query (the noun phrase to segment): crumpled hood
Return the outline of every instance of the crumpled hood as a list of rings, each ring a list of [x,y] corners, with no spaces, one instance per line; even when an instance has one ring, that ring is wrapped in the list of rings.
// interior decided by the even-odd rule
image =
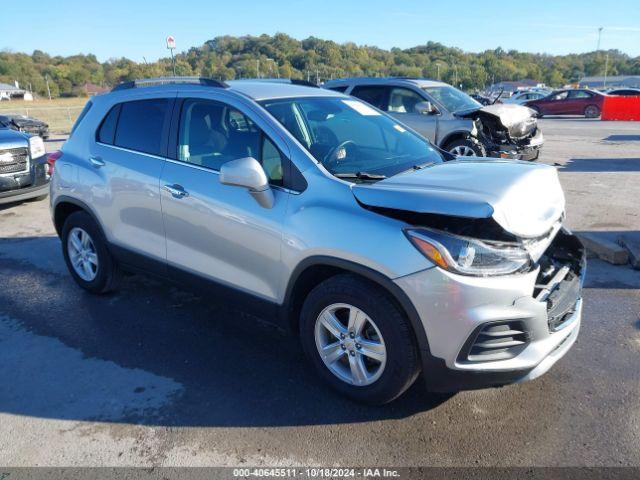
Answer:
[[[565,200],[556,169],[547,165],[495,160],[457,160],[402,174],[371,184],[357,184],[352,187],[353,193],[359,202],[369,206],[424,213],[473,218],[492,218],[506,231],[520,238],[534,238],[547,234],[564,212]]]
[[[510,136],[516,139],[524,137],[530,134],[537,126],[537,120],[535,111],[525,106],[514,104],[493,104],[475,110],[463,112],[457,115],[465,118],[469,118],[486,115],[496,118],[507,130]]]

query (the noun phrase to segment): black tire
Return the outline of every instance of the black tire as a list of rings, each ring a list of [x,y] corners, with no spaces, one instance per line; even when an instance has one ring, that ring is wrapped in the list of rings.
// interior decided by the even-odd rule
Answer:
[[[460,149],[465,150],[470,149],[473,153],[473,155],[464,155],[469,156],[486,157],[487,155],[485,147],[477,140],[474,138],[465,138],[463,139],[457,139],[447,143],[444,149],[448,152],[454,155],[458,155],[453,150]]]
[[[584,116],[587,118],[596,118],[600,116],[600,110],[598,106],[596,105],[589,105],[585,108],[584,112]]]
[[[79,211],[71,214],[66,220],[63,226],[61,235],[63,256],[69,271],[76,282],[79,286],[88,291],[95,294],[103,294],[115,290],[118,286],[122,277],[121,271],[118,265],[113,258],[108,250],[104,236],[100,228],[89,214],[83,211]],[[95,277],[92,281],[86,281],[77,274],[71,262],[68,250],[69,234],[74,227],[80,228],[89,234],[95,248],[96,254],[98,258],[98,265]]]
[[[307,357],[319,375],[333,388],[342,394],[359,402],[378,405],[387,403],[397,398],[413,384],[420,371],[419,355],[413,331],[406,316],[383,288],[374,283],[355,275],[341,274],[326,280],[314,288],[307,297],[302,308],[300,322],[300,333],[302,345]],[[326,307],[338,303],[345,303],[356,307],[366,313],[376,324],[384,340],[387,358],[385,366],[379,378],[369,385],[363,386],[355,386],[339,378],[325,365],[316,347],[315,328],[317,318]]]

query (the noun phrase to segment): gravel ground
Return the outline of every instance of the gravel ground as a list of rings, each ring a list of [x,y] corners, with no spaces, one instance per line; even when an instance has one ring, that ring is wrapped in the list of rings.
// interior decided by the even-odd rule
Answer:
[[[380,408],[365,407],[346,401],[327,390],[305,366],[297,343],[285,333],[231,309],[145,277],[131,276],[117,294],[95,298],[78,289],[67,274],[49,217],[47,201],[0,206],[0,466],[172,466],[176,465],[473,466],[640,466],[640,272],[591,260],[587,277],[582,331],[576,345],[548,374],[532,382],[496,389],[462,393],[448,397],[428,395],[419,383],[396,403]],[[540,123],[547,140],[540,161],[558,166],[567,195],[569,226],[577,231],[640,232],[640,124],[574,119],[543,119]]]

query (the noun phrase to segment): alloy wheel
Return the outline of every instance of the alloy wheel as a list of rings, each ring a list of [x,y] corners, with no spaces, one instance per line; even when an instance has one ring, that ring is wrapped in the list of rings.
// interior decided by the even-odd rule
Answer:
[[[385,343],[381,333],[374,321],[363,311],[352,305],[341,303],[328,306],[318,315],[315,325],[315,341],[318,352],[325,365],[336,377],[349,384],[357,386],[369,386],[379,379],[383,372],[387,361],[387,353]]]
[[[476,156],[476,154],[472,148],[468,146],[464,145],[460,145],[451,149],[450,152],[451,153],[457,156]]]
[[[97,275],[99,263],[96,248],[90,235],[84,229],[75,226],[69,233],[67,241],[67,252],[72,266],[76,274],[83,280],[89,282],[93,281]]]

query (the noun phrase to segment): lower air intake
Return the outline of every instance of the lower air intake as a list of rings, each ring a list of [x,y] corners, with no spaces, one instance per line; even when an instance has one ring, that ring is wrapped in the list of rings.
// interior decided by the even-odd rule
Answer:
[[[476,330],[469,338],[465,347],[461,353],[459,360],[466,362],[483,362],[503,360],[509,359],[514,357],[524,349],[528,342],[529,338],[522,322],[518,321],[492,323],[483,325]]]

